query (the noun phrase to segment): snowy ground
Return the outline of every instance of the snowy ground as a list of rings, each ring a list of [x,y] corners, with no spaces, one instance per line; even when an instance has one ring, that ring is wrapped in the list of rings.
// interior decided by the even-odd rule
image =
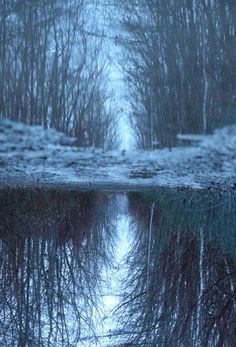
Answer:
[[[133,190],[158,187],[162,186],[182,188],[186,187],[193,188],[236,188],[236,125],[216,130],[212,136],[189,136],[185,140],[196,141],[194,146],[151,151],[105,152],[101,150],[91,148],[87,149],[75,147],[75,140],[51,129],[45,130],[37,125],[32,127],[12,122],[3,118],[0,122],[0,187],[27,186],[40,186],[44,185],[55,186],[69,186],[84,189]]]

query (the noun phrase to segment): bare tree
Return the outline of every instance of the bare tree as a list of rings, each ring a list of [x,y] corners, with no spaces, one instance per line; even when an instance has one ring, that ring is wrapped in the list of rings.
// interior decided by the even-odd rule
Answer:
[[[0,61],[1,65],[0,106],[0,115],[15,120],[33,124],[39,124],[45,127],[52,127],[69,135],[78,136],[78,143],[83,146],[95,146],[106,147],[111,145],[110,138],[114,137],[116,126],[115,111],[106,106],[112,103],[112,97],[104,86],[107,74],[106,61],[103,46],[103,35],[96,35],[96,27],[93,22],[93,17],[87,8],[89,4],[81,0],[77,1],[71,0],[65,3],[60,0],[54,1],[25,1],[2,0],[0,19]],[[93,138],[98,137],[98,133],[100,137],[99,141]],[[95,128],[100,130],[97,134]],[[92,122],[93,127],[89,129]]]
[[[152,149],[157,146],[158,141],[160,146],[172,146],[176,144],[176,133],[198,133],[203,134],[211,132],[215,127],[235,121],[235,100],[236,78],[234,62],[235,56],[236,34],[235,5],[230,1],[224,1],[216,0],[212,1],[202,0],[196,4],[194,0],[169,1],[152,0],[138,1],[130,3],[124,0],[119,4],[123,10],[122,15],[123,37],[120,41],[126,50],[123,66],[129,88],[128,97],[131,103],[131,112],[130,117],[139,147]]]

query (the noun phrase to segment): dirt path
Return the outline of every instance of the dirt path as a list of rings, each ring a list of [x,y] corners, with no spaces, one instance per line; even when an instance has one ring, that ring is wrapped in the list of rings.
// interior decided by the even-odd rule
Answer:
[[[79,148],[74,145],[74,140],[52,129],[45,130],[38,126],[31,127],[6,120],[0,120],[0,187],[31,186],[51,186],[70,187],[85,190],[99,189],[106,190],[127,190],[152,189],[159,187],[199,189],[205,188],[236,189],[236,126],[231,126],[216,130],[212,136],[189,137],[188,139],[196,140],[195,146],[181,147],[151,151],[132,151],[126,152],[118,151],[106,152],[102,150],[91,148]]]

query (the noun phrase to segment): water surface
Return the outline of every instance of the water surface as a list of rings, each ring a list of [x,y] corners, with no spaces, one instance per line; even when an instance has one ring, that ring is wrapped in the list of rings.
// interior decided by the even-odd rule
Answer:
[[[0,340],[1,346],[37,347],[42,346],[159,346],[163,347],[190,346],[223,346],[232,347],[236,345],[236,228],[235,193],[229,192],[160,190],[143,192],[123,193],[46,189],[6,189],[0,191]]]

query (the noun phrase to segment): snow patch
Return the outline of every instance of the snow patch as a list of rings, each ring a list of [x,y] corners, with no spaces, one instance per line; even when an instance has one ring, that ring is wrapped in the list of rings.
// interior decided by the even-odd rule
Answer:
[[[194,188],[219,187],[232,188],[236,186],[236,125],[224,127],[215,131],[213,135],[204,136],[194,135],[182,135],[178,138],[194,141],[194,146],[159,149],[152,151],[137,150],[127,151],[115,151],[105,152],[101,149],[89,148],[80,148],[75,146],[76,140],[52,129],[45,130],[40,126],[30,126],[3,119],[0,122],[0,186],[29,185],[70,185],[86,189],[102,188],[127,189],[153,188],[158,186],[175,187],[187,187]]]

